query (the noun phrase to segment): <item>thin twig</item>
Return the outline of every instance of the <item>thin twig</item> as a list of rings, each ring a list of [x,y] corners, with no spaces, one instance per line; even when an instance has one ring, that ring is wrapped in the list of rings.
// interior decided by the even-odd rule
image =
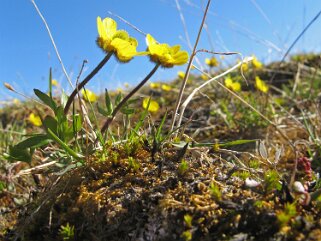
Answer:
[[[253,60],[253,57],[248,57],[243,60],[243,62],[239,62],[239,63],[235,65],[231,68],[224,72],[208,80],[204,83],[198,87],[194,89],[190,95],[189,95],[181,106],[181,109],[177,126],[180,126],[185,110],[187,106],[194,96],[194,95],[204,87],[214,81],[221,78],[229,73],[233,71],[239,67],[244,63],[245,63],[249,62]],[[267,119],[268,118],[264,117],[265,118]],[[228,87],[227,89],[229,90]]]
[[[178,12],[180,16],[180,17],[183,27],[185,35],[186,42],[188,47],[189,47],[191,51],[193,50],[193,46],[192,46],[188,32],[187,27],[183,13],[179,3],[178,0],[175,0],[176,4],[176,7]],[[203,69],[203,66],[200,60],[196,57],[195,58],[195,59],[198,65]],[[204,24],[205,26],[205,21]]]
[[[134,29],[138,32],[145,36],[147,35],[147,34],[134,25],[132,24],[128,21],[118,15],[113,13],[110,11],[108,11],[108,15],[109,14],[115,17],[116,17],[122,21],[126,24],[128,25]]]
[[[308,24],[301,32],[293,42],[287,50],[280,62],[279,65],[280,66],[285,60],[288,55],[292,49],[300,39],[310,27],[320,16],[321,14],[321,9],[317,14]],[[271,83],[274,79],[276,75],[276,73],[274,73],[270,80]]]
[[[61,65],[63,71],[71,87],[74,88],[69,76],[68,75],[61,58],[58,50],[52,35],[49,27],[46,21],[36,4],[34,0],[31,0],[31,2],[35,8],[38,14],[42,20],[45,25],[46,28],[49,36],[53,45],[54,48],[59,61]]]
[[[183,94],[189,75],[191,67],[196,51],[196,50],[200,37],[205,21],[206,17],[211,1],[212,0],[208,0],[200,27],[198,33],[190,59],[186,70],[183,82],[180,89],[179,95],[176,101],[175,108],[171,124],[171,132],[174,128],[174,126],[176,121],[176,117],[182,98]]]

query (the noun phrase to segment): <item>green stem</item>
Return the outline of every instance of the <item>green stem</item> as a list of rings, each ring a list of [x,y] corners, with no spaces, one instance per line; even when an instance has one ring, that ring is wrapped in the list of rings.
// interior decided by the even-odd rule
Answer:
[[[48,127],[47,132],[51,138],[55,141],[69,154],[75,158],[75,159],[80,160],[84,158],[84,156],[79,153],[78,153],[73,150],[57,136],[55,135],[53,131],[51,131]]]
[[[151,78],[158,68],[159,68],[160,64],[156,64],[155,66],[149,74],[134,88],[131,92],[126,95],[113,111],[111,117],[109,117],[102,127],[101,132],[102,134],[106,131],[118,112],[124,105],[139,89]]]
[[[64,110],[64,114],[67,114],[72,103],[75,97],[80,90],[95,76],[98,72],[107,62],[113,54],[113,52],[109,52],[104,58],[96,67],[83,81],[79,83],[69,97],[65,107]]]

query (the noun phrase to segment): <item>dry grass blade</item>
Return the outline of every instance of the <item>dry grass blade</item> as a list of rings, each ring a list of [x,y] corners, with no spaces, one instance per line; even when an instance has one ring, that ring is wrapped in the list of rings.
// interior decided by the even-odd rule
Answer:
[[[46,28],[49,36],[54,48],[58,59],[60,63],[65,76],[67,79],[71,87],[74,88],[70,78],[69,75],[68,75],[63,63],[53,37],[50,30],[49,26],[46,21],[44,17],[40,11],[34,0],[31,0],[31,2],[35,8],[38,14],[42,20],[45,25]]]
[[[208,0],[203,17],[198,33],[197,38],[195,42],[193,50],[186,70],[184,79],[180,89],[179,95],[176,101],[174,113],[171,124],[171,132],[174,128],[174,127],[176,120],[176,115],[178,111],[182,98],[184,90],[186,86],[187,80],[189,76],[190,71],[194,57],[195,56],[197,47],[200,37],[205,21],[209,7],[210,6],[211,0]]]

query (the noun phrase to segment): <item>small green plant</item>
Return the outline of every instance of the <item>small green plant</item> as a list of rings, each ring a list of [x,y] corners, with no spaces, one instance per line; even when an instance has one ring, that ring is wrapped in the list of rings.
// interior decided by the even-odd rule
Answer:
[[[268,170],[264,175],[264,183],[266,191],[269,192],[273,190],[281,190],[282,185],[281,185],[280,181],[280,177],[278,172],[275,170]]]
[[[114,151],[110,153],[111,161],[113,166],[118,166],[120,161],[119,153]]]
[[[233,172],[233,176],[236,176],[243,180],[246,180],[249,176],[250,178],[250,172],[246,171],[238,171],[234,173]]]
[[[249,165],[250,168],[257,169],[261,166],[260,162],[258,160],[252,159],[254,160],[250,160]]]
[[[185,241],[191,241],[192,239],[192,232],[189,230],[187,230],[183,232],[181,236]]]
[[[0,181],[0,193],[2,193],[2,192],[6,187],[6,183],[2,181]]]
[[[209,189],[210,193],[214,200],[219,201],[222,199],[222,194],[218,186],[213,182],[212,182],[209,187]]]
[[[182,176],[188,171],[189,167],[189,165],[187,161],[186,160],[182,160],[178,167],[178,174]]]
[[[137,172],[139,170],[140,166],[139,162],[132,157],[128,157],[128,162],[130,170],[131,169],[135,172]]]
[[[185,215],[184,216],[184,222],[187,228],[192,228],[192,224],[193,218],[191,215],[187,214]]]
[[[295,202],[293,203],[286,203],[284,207],[284,210],[282,211],[277,212],[276,216],[279,223],[280,227],[283,227],[287,225],[292,218],[296,216],[297,212],[296,208],[296,204]]]
[[[61,238],[65,241],[69,241],[74,240],[74,234],[75,236],[74,227],[73,225],[70,226],[68,222],[64,227],[62,224],[59,230],[59,234]]]

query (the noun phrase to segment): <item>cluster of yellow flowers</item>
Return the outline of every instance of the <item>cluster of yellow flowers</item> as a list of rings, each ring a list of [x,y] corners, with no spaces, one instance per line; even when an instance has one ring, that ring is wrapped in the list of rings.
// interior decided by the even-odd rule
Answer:
[[[189,56],[187,52],[180,50],[180,45],[170,46],[165,43],[160,44],[148,33],[146,37],[147,51],[143,52],[137,52],[138,41],[127,33],[125,30],[117,30],[117,22],[110,18],[101,19],[99,16],[97,19],[98,35],[97,42],[98,46],[102,49],[107,53],[113,52],[117,58],[121,62],[126,62],[130,61],[133,57],[141,55],[149,55],[151,61],[157,63],[163,67],[168,68],[172,67],[175,65],[181,65],[185,64],[188,60]]]
[[[146,40],[147,50],[142,52],[137,52],[138,41],[127,33],[125,30],[118,30],[116,21],[110,18],[101,19],[101,17],[97,17],[97,22],[98,34],[97,43],[100,48],[107,53],[113,53],[119,61],[125,63],[130,61],[133,57],[138,56],[148,55],[151,61],[165,68],[170,68],[176,65],[184,65],[188,60],[189,56],[187,52],[182,50],[181,49],[180,45],[171,46],[165,43],[159,43],[149,34],[146,35]],[[159,104],[155,101],[144,98],[142,105],[146,109],[149,101],[148,111],[155,112],[159,109]],[[87,91],[87,95],[83,96],[89,101],[95,101],[96,97]],[[171,91],[171,86],[162,83],[161,88],[165,91]],[[161,86],[156,83],[152,83],[151,88],[158,88]]]
[[[227,77],[224,82],[226,87],[236,92],[239,92],[241,89],[241,84],[238,82],[237,81],[233,81],[231,77]]]
[[[163,90],[163,91],[167,91],[167,92],[172,90],[172,87],[170,85],[166,84],[154,83],[150,83],[150,88],[153,89],[159,89],[159,88]]]
[[[209,67],[213,68],[211,67],[217,67],[219,64],[218,60],[214,57],[210,58],[206,58],[205,60],[205,62]]]

